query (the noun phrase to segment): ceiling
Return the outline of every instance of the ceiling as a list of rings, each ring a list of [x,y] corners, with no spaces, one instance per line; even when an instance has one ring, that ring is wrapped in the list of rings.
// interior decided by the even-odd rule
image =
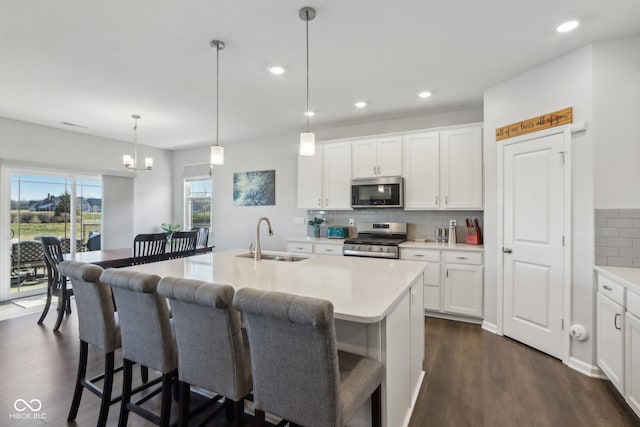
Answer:
[[[483,90],[533,67],[592,42],[638,33],[640,26],[640,2],[633,0],[540,0],[528,3],[510,0],[463,1],[389,0],[134,0],[89,1],[85,0],[3,0],[0,9],[0,116],[125,141],[133,140],[131,113],[140,114],[139,143],[170,149],[208,144],[214,141],[216,54],[208,45],[213,38],[225,41],[226,49],[220,52],[220,141],[221,145],[299,132],[305,125],[305,24],[297,15],[301,6],[316,7],[317,18],[310,22],[310,109],[316,112],[310,128],[323,128],[386,119],[481,107]],[[582,26],[570,33],[556,34],[555,27],[568,18],[579,18]],[[281,65],[287,71],[279,77],[267,71],[271,65]],[[417,98],[418,91],[434,92],[429,99]],[[356,110],[354,102],[364,100],[369,106]]]

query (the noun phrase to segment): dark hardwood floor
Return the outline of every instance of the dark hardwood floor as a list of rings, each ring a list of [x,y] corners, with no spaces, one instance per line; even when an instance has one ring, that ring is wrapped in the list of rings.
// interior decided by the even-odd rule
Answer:
[[[426,322],[426,336],[425,379],[409,427],[484,426],[489,427],[512,426],[607,426],[640,426],[640,421],[630,410],[608,382],[587,377],[565,366],[559,361],[512,340],[483,331],[478,325],[428,318]],[[58,334],[51,331],[55,316],[50,315],[43,326],[36,325],[39,313],[0,322],[0,362],[2,383],[0,387],[0,426],[95,426],[99,405],[99,399],[85,390],[76,423],[67,423],[66,419],[72,396],[78,357],[77,323],[74,315],[64,320]],[[41,401],[40,419],[15,419],[14,402],[18,399]],[[89,374],[98,374],[102,368],[102,356],[90,351]],[[117,426],[119,403],[111,407],[108,426]],[[132,413],[129,420],[129,426],[147,426],[151,424]],[[215,425],[227,427],[223,415],[215,419]],[[121,375],[117,373],[114,391],[121,390]],[[172,412],[177,415],[177,404]]]
[[[477,325],[431,318],[426,319],[425,377],[409,427],[428,426],[475,426],[498,427],[507,426],[592,427],[640,426],[640,421],[608,381],[593,379],[571,369],[556,359],[508,338],[495,335],[482,329]]]

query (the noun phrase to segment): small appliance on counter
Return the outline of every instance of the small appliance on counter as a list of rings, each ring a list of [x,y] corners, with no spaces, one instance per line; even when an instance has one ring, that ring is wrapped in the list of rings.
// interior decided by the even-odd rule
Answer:
[[[332,239],[343,239],[348,237],[348,229],[347,227],[339,226],[329,226],[327,229],[327,238]]]
[[[456,221],[457,220],[450,220],[449,222],[448,243],[450,245],[455,245],[457,242]]]

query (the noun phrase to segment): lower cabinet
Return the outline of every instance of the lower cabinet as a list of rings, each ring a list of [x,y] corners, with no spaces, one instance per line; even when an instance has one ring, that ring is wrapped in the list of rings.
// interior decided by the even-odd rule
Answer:
[[[400,258],[405,260],[426,261],[428,265],[424,273],[424,310],[433,314],[439,313],[476,318],[483,318],[483,253],[474,251],[425,249],[419,248],[401,248]]]
[[[616,388],[624,395],[624,337],[623,332],[624,310],[623,306],[598,291],[597,298],[597,361],[598,365]]]
[[[640,418],[640,286],[631,286],[627,283],[636,283],[634,279],[627,277],[620,279],[604,267],[598,267],[597,286],[597,329],[596,333],[597,359],[598,366],[620,393],[624,396],[627,403]],[[632,272],[632,278],[638,277]]]
[[[627,310],[625,318],[625,390],[626,401],[640,418],[640,295],[629,291],[627,302]]]
[[[321,243],[301,242],[292,242],[287,242],[287,252],[298,253],[304,253],[309,254],[313,253],[329,255],[337,255],[342,256],[342,240],[338,243]]]
[[[445,270],[444,295],[444,311],[469,316],[478,317],[482,317],[483,313],[483,267],[476,265],[455,264],[447,263],[443,265]]]

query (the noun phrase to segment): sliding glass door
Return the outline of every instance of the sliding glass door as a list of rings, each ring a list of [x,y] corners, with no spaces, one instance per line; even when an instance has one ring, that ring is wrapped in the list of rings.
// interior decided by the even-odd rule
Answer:
[[[87,250],[88,246],[97,248],[89,243],[91,239],[99,241],[102,219],[102,186],[100,178],[71,175],[59,175],[30,170],[31,171],[12,171],[2,176],[8,178],[10,188],[9,192],[8,215],[10,227],[9,232],[9,254],[10,260],[8,268],[9,280],[0,293],[0,299],[9,299],[46,292],[47,276],[44,254],[40,241],[40,236],[53,236],[59,238],[64,253]]]

